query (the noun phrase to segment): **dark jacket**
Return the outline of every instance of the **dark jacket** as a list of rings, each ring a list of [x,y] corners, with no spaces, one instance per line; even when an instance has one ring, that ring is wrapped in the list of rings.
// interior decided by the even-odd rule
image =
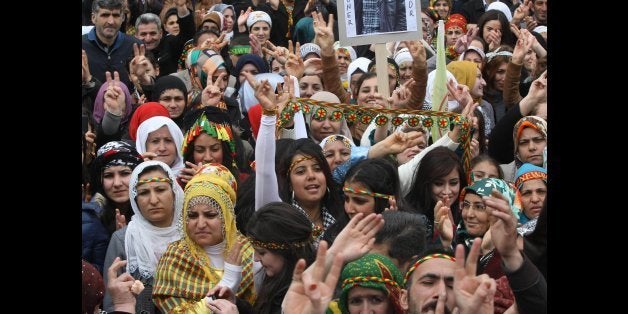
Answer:
[[[524,260],[520,268],[512,272],[504,271],[507,277],[515,297],[517,305],[518,312],[522,314],[529,313],[547,313],[547,282],[541,273],[525,254],[523,254]]]
[[[382,18],[379,23],[380,27],[380,32],[405,31],[407,29],[405,5],[405,1],[401,0],[376,0],[379,14]],[[363,1],[356,1],[355,4],[356,28],[356,34],[363,34],[363,23],[362,19],[363,13]]]
[[[109,240],[109,233],[102,224],[100,220],[99,215],[102,209],[96,202],[82,202],[82,258],[96,267],[102,275],[103,269],[104,261]]]
[[[141,44],[141,41],[131,36],[118,32],[116,39],[112,47],[104,47],[98,39],[94,28],[88,33],[82,36],[82,49],[86,50],[90,72],[97,79],[101,82],[106,82],[105,75],[105,71],[110,71],[113,77],[113,72],[116,71],[119,73],[120,79],[132,92],[135,89],[129,78],[129,74],[127,70],[127,64],[133,57],[133,43]]]
[[[186,42],[187,41],[193,38],[196,30],[193,17],[194,12],[190,12],[187,16],[178,19],[181,32],[177,35],[167,35],[163,36],[157,48],[152,51],[159,64],[160,72],[159,76],[170,75],[168,74],[175,73],[178,69],[178,61]]]

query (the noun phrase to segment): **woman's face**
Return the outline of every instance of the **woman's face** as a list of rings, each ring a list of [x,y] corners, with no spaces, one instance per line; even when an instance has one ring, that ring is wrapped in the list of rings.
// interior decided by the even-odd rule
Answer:
[[[473,237],[483,237],[489,228],[489,216],[481,196],[471,193],[467,193],[464,198],[463,202],[459,205],[462,210],[462,217],[468,233]]]
[[[320,202],[323,198],[326,192],[327,187],[326,178],[320,165],[316,157],[298,162],[298,163],[293,166],[289,175],[291,186],[294,192],[295,199],[300,203],[313,203]],[[303,158],[305,156],[297,153],[292,159],[292,163]]]
[[[364,217],[365,216],[371,213],[375,212],[375,200],[373,196],[371,196],[349,192],[344,192],[344,209],[346,214],[351,218],[359,213],[364,213]],[[344,188],[351,188],[356,191],[361,190],[365,190],[370,191],[370,189],[361,182],[346,182]]]
[[[460,179],[458,171],[456,167],[454,167],[449,174],[444,177],[438,178],[432,181],[431,186],[432,193],[432,197],[434,201],[444,201],[446,196],[449,200],[449,204],[456,200],[459,194],[460,190]]]
[[[376,99],[374,94],[378,92],[377,81],[377,77],[374,77],[364,80],[358,91],[357,102],[360,106],[373,107],[377,105]]]
[[[206,204],[198,204],[189,208],[188,213],[186,218],[187,230],[189,237],[196,243],[203,247],[220,244],[224,239],[222,228],[223,221],[222,220],[220,208]]]
[[[520,191],[522,204],[524,213],[528,218],[533,219],[539,216],[544,201],[547,194],[547,187],[545,183],[542,179],[532,179],[524,182]]]
[[[174,140],[167,126],[165,125],[152,132],[150,132],[146,141],[146,151],[155,153],[158,155],[155,159],[163,162],[172,167],[177,157],[177,151]]]
[[[163,105],[168,111],[171,119],[175,119],[181,116],[185,108],[185,96],[181,90],[177,89],[167,89],[160,95],[159,99],[159,103]]]
[[[129,183],[132,172],[131,168],[127,166],[111,166],[103,170],[102,183],[105,195],[110,199],[117,204],[123,204],[129,201]]]
[[[400,165],[404,164],[413,159],[413,158],[427,147],[427,134],[422,132],[421,133],[422,135],[420,136],[418,144],[414,146],[407,148],[402,152],[401,153],[397,154],[396,158],[398,162]]]
[[[506,75],[507,64],[506,62],[502,62],[499,66],[495,74],[493,85],[494,89],[498,90],[499,91],[503,91]],[[500,62],[498,61],[493,61],[496,62]]]
[[[323,90],[322,81],[318,75],[305,75],[299,80],[299,84],[300,94],[302,98],[310,98],[314,94],[319,91]]]
[[[405,61],[401,63],[400,68],[400,84],[403,84],[412,77],[412,62],[410,61]]]
[[[223,10],[224,23],[223,21],[223,30],[227,32],[228,33],[232,31],[234,22],[233,18],[234,14],[233,10],[231,8],[227,8]]]
[[[341,126],[341,120],[335,121],[331,121],[332,114],[328,112],[327,116],[324,120],[320,121],[312,117],[310,124],[310,131],[311,135],[316,141],[320,142],[326,137],[334,134],[338,134]]]
[[[137,192],[136,201],[142,215],[145,219],[155,226],[160,227],[167,227],[171,225],[174,215],[174,193],[171,184],[167,182],[148,182],[137,186]],[[151,170],[139,176],[138,181],[143,180],[148,180],[154,178],[159,178],[168,179],[167,175],[164,171],[156,170]]]
[[[248,63],[243,66],[238,78],[239,78],[240,85],[241,84],[243,84],[246,79],[245,75],[242,73],[248,73],[254,76],[260,73],[256,66],[251,63]]]
[[[499,38],[501,39],[501,35],[503,32],[501,24],[498,20],[490,20],[485,23],[482,30],[482,38],[486,41],[484,42],[490,43],[491,41],[488,36],[489,33],[494,33],[497,37],[495,38]],[[497,43],[497,47],[500,43],[501,45],[501,40]]]
[[[446,40],[446,45],[448,46],[454,46],[459,37],[463,36],[464,34],[463,30],[458,26],[452,26],[446,30],[445,34]]]
[[[347,308],[350,314],[360,314],[364,313],[375,314],[388,314],[393,312],[393,308],[387,295],[382,291],[377,289],[367,288],[359,286],[356,286],[350,289],[347,296]]]
[[[482,70],[483,63],[483,59],[482,58],[476,51],[470,50],[466,52],[463,59],[466,61],[470,61],[475,63],[478,64],[479,69]]]
[[[273,59],[272,63],[271,61],[271,69],[272,73],[279,74],[279,73],[284,71],[285,70],[284,65],[283,65],[278,61],[276,59]]]
[[[537,57],[535,52],[531,49],[529,49],[525,55],[524,57],[524,61],[523,65],[527,71],[533,74],[537,64]]]
[[[202,133],[194,139],[194,148],[193,153],[194,163],[197,164],[201,161],[203,164],[210,163],[223,163],[223,155],[222,142],[215,137],[211,136],[204,132],[200,132]]]
[[[483,90],[486,85],[486,83],[482,76],[481,70],[478,67],[476,70],[476,79],[474,85],[470,91],[470,95],[475,99],[477,98],[481,98],[483,95]]]
[[[166,21],[165,28],[166,32],[170,34],[175,36],[179,34],[180,30],[178,22],[178,18],[177,14],[173,14],[168,17]]]
[[[285,259],[282,255],[272,252],[272,251],[262,247],[255,247],[255,251],[254,260],[261,263],[264,269],[265,273],[267,277],[272,277],[279,274],[282,270],[284,266]]]
[[[445,0],[439,0],[434,3],[434,8],[437,12],[438,13],[440,18],[446,20],[449,14],[450,7],[449,6],[448,2]]]
[[[250,33],[254,35],[260,43],[261,46],[264,47],[267,40],[269,39],[271,30],[269,24],[265,22],[258,22],[254,24],[251,27]]]
[[[335,140],[333,141],[328,141],[324,148],[323,153],[332,171],[338,166],[343,163],[350,159],[351,149],[345,146],[344,142],[341,140]]]
[[[520,136],[518,140],[517,150],[517,154],[520,160],[525,163],[530,163],[539,166],[543,166],[543,151],[547,145],[547,141],[543,134],[535,129],[530,127],[525,127],[522,131]]]
[[[486,178],[499,178],[499,172],[495,165],[488,161],[483,161],[478,163],[473,167],[471,171],[473,175],[474,182]]]

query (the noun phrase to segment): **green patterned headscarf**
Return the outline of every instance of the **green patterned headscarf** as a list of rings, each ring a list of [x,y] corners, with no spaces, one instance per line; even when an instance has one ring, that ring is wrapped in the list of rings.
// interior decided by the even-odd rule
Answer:
[[[386,293],[394,309],[394,313],[404,313],[400,304],[400,294],[403,277],[399,270],[388,257],[378,254],[367,254],[361,258],[346,265],[343,269],[341,274],[342,292],[338,305],[342,313],[349,313],[348,308],[348,293],[353,287],[357,286],[379,290]]]
[[[459,201],[462,202],[468,191],[469,191],[480,196],[490,196],[492,191],[496,190],[506,197],[516,218],[518,219],[522,208],[520,195],[517,189],[511,184],[501,179],[493,178],[485,178],[475,182],[471,185],[464,188],[460,195]]]

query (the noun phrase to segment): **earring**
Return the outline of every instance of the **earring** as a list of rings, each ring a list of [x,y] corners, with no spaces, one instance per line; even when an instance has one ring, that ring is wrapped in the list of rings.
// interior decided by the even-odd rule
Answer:
[[[293,189],[291,194],[292,196],[292,200],[294,203],[295,199],[295,194]]]

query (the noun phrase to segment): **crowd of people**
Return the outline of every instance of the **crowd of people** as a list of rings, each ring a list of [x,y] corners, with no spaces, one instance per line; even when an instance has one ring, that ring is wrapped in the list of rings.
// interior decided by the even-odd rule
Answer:
[[[336,0],[84,0],[82,26],[82,142],[83,172],[82,313],[300,313],[547,313],[547,0],[421,0],[422,39],[387,43],[386,73],[376,73],[374,46],[342,46],[338,41]],[[364,0],[361,8],[369,15],[391,15],[388,7]],[[378,75],[387,77],[390,94],[378,93]],[[366,33],[385,27],[360,18]],[[437,66],[437,58],[444,53],[446,69]],[[439,20],[443,20],[443,32],[438,34]]]

